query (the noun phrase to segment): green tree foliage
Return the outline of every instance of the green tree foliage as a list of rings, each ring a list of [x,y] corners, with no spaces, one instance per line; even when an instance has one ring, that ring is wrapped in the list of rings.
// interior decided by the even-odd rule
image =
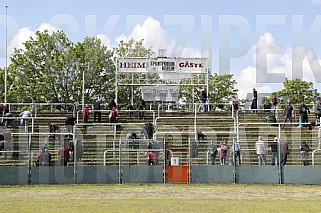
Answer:
[[[214,75],[209,75],[208,102],[213,103],[225,103],[230,101],[234,98],[236,98],[238,90],[235,87],[236,81],[232,79],[233,75],[229,74],[223,75],[219,75],[215,73]],[[203,88],[202,86],[198,86],[184,85],[185,84],[191,84],[193,78],[193,84],[199,84],[204,80],[198,75],[194,75],[193,77],[188,79],[184,79],[181,83],[180,89],[179,98],[184,98],[187,103],[200,102],[200,93]]]
[[[129,84],[126,86],[120,86],[118,89],[118,104],[125,105],[129,103],[134,102],[134,104],[136,100],[131,100],[131,98],[137,97],[141,94],[140,89],[140,85],[146,85],[155,83],[159,80],[159,76],[155,74],[143,74],[141,73],[137,74],[123,73],[119,76],[124,84]],[[143,46],[143,40],[137,41],[131,38],[128,42],[120,41],[120,42],[117,48],[114,48],[114,52],[115,62],[117,58],[136,57],[151,57],[154,53],[151,48],[147,48]],[[131,85],[133,80],[135,85]]]
[[[238,83],[233,79],[233,75],[231,74],[219,75],[215,73],[214,75],[210,75],[209,78],[209,93],[208,98],[209,96],[209,101],[215,103],[224,103],[228,102],[237,97],[237,94],[238,90],[234,86]]]
[[[288,100],[290,100],[292,104],[301,104],[302,102],[309,103],[313,102],[319,95],[316,88],[315,90],[313,87],[313,83],[311,82],[307,82],[299,79],[291,80],[286,79],[283,83],[284,87],[284,89],[278,92],[277,91],[278,100],[279,98],[279,103],[284,103]]]
[[[9,102],[41,102],[70,103],[82,100],[82,72],[85,72],[85,103],[90,103],[96,94],[110,95],[112,92],[115,69],[112,59],[112,51],[108,51],[106,47],[102,45],[99,39],[95,38],[85,38],[84,41],[73,44],[61,30],[50,34],[46,31],[42,32],[36,32],[36,38],[32,38],[24,44],[26,49],[16,49],[11,58],[11,63],[9,69],[11,84],[10,90],[8,90]],[[89,69],[82,65],[90,63]]]

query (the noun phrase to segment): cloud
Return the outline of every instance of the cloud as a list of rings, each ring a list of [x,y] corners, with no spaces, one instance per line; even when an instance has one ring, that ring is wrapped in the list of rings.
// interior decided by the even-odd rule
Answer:
[[[283,49],[278,45],[274,43],[274,39],[272,33],[266,33],[257,39],[256,45],[250,51],[254,66],[249,66],[243,69],[234,71],[233,73],[237,83],[236,87],[240,90],[238,94],[240,99],[245,99],[249,93],[252,93],[252,88],[256,88],[259,93],[271,93],[283,89],[283,83],[285,79],[279,79],[282,83],[272,82],[267,79],[266,83],[258,83],[257,78],[261,68],[267,65],[267,73],[279,73],[284,74],[284,77],[291,80],[294,77],[292,64],[299,61],[299,66],[302,66],[302,70],[303,80],[314,84],[314,89],[321,85],[316,80],[320,72],[320,61],[311,51],[307,51],[304,47],[287,47]],[[293,60],[293,54],[295,51],[295,57]],[[271,52],[277,53],[275,54],[270,54]],[[264,61],[267,56],[267,62]],[[268,78],[267,74],[265,78]]]
[[[29,28],[21,28],[15,36],[14,34],[14,36],[10,42],[8,46],[8,54],[10,57],[13,53],[15,48],[24,50],[25,49],[24,44],[26,41],[30,40],[31,37],[35,38],[35,32],[33,31]]]
[[[25,49],[24,44],[27,41],[31,39],[29,38],[35,38],[35,31],[30,28],[21,28],[16,35],[15,34],[10,42],[9,41],[8,48],[8,54],[10,57],[13,53],[15,48],[24,50]],[[53,32],[59,30],[54,26],[53,25],[46,23],[42,23],[36,31],[45,32],[43,31],[47,30],[49,34],[52,34]]]
[[[210,52],[208,51],[202,52],[198,50],[184,46],[180,45],[173,39],[169,38],[167,32],[161,26],[160,22],[156,20],[149,16],[142,24],[137,24],[134,28],[132,32],[127,36],[123,34],[115,38],[118,44],[121,40],[126,41],[132,38],[138,41],[143,40],[143,45],[147,48],[152,48],[157,55],[159,49],[166,49],[166,56],[177,57],[210,57]]]
[[[108,47],[106,48],[110,50],[111,49],[112,49],[111,41],[110,40],[108,36],[104,34],[98,34],[96,37],[101,40],[101,43],[106,46]]]

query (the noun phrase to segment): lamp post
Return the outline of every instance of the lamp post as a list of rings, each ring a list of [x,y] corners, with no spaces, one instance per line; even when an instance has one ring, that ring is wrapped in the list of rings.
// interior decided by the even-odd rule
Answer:
[[[5,62],[5,70],[4,85],[4,102],[7,103],[7,70],[8,64],[7,66],[7,61],[8,55],[7,57],[8,51],[8,40],[7,36],[8,32],[7,17],[7,10],[8,6],[6,4],[5,8],[6,16],[6,41],[5,48],[6,50],[5,59],[6,57]]]
[[[85,89],[85,75],[84,68],[82,71],[82,111],[84,108],[84,101],[85,97],[84,99]],[[87,71],[89,71],[90,66],[90,62],[88,62],[81,64],[77,63],[77,68],[79,73],[79,69],[82,68],[83,68],[87,67]]]

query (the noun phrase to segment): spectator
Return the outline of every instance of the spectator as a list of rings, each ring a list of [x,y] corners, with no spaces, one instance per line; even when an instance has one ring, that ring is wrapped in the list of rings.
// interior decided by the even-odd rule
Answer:
[[[271,104],[272,104],[272,108],[274,111],[275,116],[277,117],[277,108],[278,100],[276,96],[277,95],[272,95]]]
[[[9,112],[8,112],[6,113],[5,114],[5,127],[8,128],[9,124],[10,121],[11,123],[11,127],[14,128],[15,128],[15,119],[16,121],[15,116],[13,113]]]
[[[234,143],[232,147],[231,152],[232,156],[231,157],[231,162],[233,166],[234,164],[234,158],[235,160],[235,164],[237,160],[239,166],[240,164],[241,166],[241,156],[242,152],[241,147],[239,141],[238,141]]]
[[[142,129],[140,133],[143,134],[145,139],[151,139],[153,138],[154,130],[153,124],[149,123],[146,123]]]
[[[256,151],[258,158],[258,165],[266,165],[266,146],[260,135],[258,138],[258,141],[256,143]]]
[[[113,109],[113,107],[117,108],[117,105],[114,99],[111,99],[110,103],[108,105],[108,109],[111,110]]]
[[[98,123],[101,123],[101,110],[100,112],[101,108],[101,100],[99,99],[95,101],[94,106],[94,124],[96,121],[97,116],[98,118]]]
[[[279,146],[280,144],[280,162],[281,166],[285,166],[287,161],[288,152],[289,152],[288,144],[284,139],[280,139],[279,144],[280,142]]]
[[[135,148],[135,149],[139,148],[139,142],[138,140],[139,138],[135,132],[131,132],[131,131],[127,133],[126,137],[127,141],[126,139],[126,144],[128,144],[129,148]]]
[[[310,126],[307,124],[303,124],[302,126],[302,123],[308,123],[308,114],[310,114],[310,109],[306,106],[304,102],[303,102],[299,109],[300,116],[300,120],[299,124],[300,123],[299,127],[306,127]]]
[[[221,165],[226,165],[226,162],[228,154],[229,147],[227,143],[227,139],[223,139],[221,144],[220,145],[220,161]]]
[[[276,161],[278,165],[278,139],[276,136],[273,141],[272,143],[271,141],[269,148],[271,151],[271,155],[272,159],[271,161],[271,165],[275,165]]]
[[[86,128],[87,127],[86,124],[88,123],[89,119],[89,109],[88,105],[85,105],[83,111],[83,118],[84,126],[82,127]]]
[[[70,158],[69,147],[65,145],[61,146],[58,150],[58,165],[61,166],[67,166],[69,161],[70,161]]]
[[[52,159],[50,152],[49,153],[48,148],[47,150],[46,148],[42,154],[41,159],[41,165],[44,166],[51,166],[51,157]]]
[[[67,132],[71,134],[73,134],[74,130],[74,129],[76,118],[72,116],[67,116],[65,123],[65,125],[67,128]]]
[[[211,165],[215,165],[215,161],[217,153],[217,147],[214,141],[212,140],[210,145],[209,150],[208,152],[211,159]]]
[[[117,123],[117,119],[118,115],[116,107],[113,107],[110,112],[109,115],[109,123]]]
[[[251,109],[254,109],[255,111],[252,112],[256,112],[257,107],[258,109],[258,98],[257,91],[254,87],[253,89],[253,94],[251,106]]]
[[[22,127],[24,126],[26,132],[28,128],[28,119],[32,117],[32,112],[30,111],[24,111],[19,114],[20,119],[21,117],[20,124]]]
[[[46,124],[48,125],[49,133],[50,133],[49,136],[55,140],[56,139],[58,139],[58,141],[61,141],[61,130],[57,124],[53,123],[48,122],[50,123]]]
[[[144,154],[147,156],[147,165],[155,165],[156,160],[156,156],[153,151],[149,151]]]
[[[133,105],[129,104],[127,106],[127,112],[126,113],[127,117],[132,117],[133,113],[132,111],[134,110]]]
[[[139,119],[143,119],[144,121],[144,111],[146,107],[146,105],[144,100],[141,95],[140,97],[139,95],[139,98],[137,102],[138,115]]]
[[[320,97],[315,107],[315,112],[317,121],[317,125],[321,124],[320,123],[321,111],[321,97]]]
[[[299,148],[300,150],[302,162],[304,166],[309,166],[309,162],[308,160],[310,148],[308,144],[305,142],[303,142]]]
[[[239,105],[238,101],[233,101],[233,104],[232,102],[234,112],[237,112],[239,109]]]
[[[46,152],[45,151],[45,149],[49,149],[48,139],[47,137],[44,141],[44,143],[41,148],[42,153]]]
[[[207,95],[205,91],[206,90],[202,90],[201,92],[200,99],[200,103],[198,111],[200,112],[204,111],[202,112],[207,112],[207,110],[208,112],[206,103],[207,101]]]
[[[291,124],[292,127],[292,119],[294,112],[293,106],[292,106],[290,101],[288,101],[288,105],[286,106],[285,107],[283,111],[284,121],[283,120],[284,125],[283,123],[282,128],[284,128],[286,122],[289,118],[289,120]]]

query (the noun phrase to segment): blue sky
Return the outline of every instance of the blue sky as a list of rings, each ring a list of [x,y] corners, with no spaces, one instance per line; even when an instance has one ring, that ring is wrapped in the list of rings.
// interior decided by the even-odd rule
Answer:
[[[48,29],[52,31],[62,29],[73,42],[82,41],[85,36],[98,36],[109,48],[116,47],[119,40],[132,38],[139,39],[145,38],[145,45],[156,49],[166,49],[169,56],[182,57],[205,57],[209,59],[211,71],[219,73],[230,73],[235,75],[240,98],[245,98],[246,94],[251,92],[253,87],[257,88],[258,92],[269,93],[281,89],[284,78],[302,77],[304,80],[313,82],[315,87],[321,92],[321,72],[319,59],[321,55],[321,28],[318,23],[321,23],[321,0],[286,0],[278,1],[274,0],[266,1],[240,0],[203,0],[199,1],[191,0],[180,1],[176,0],[149,1],[145,0],[94,0],[90,1],[80,0],[58,0],[54,1],[40,0],[21,1],[17,0],[2,0],[0,4],[0,66],[5,67],[6,27],[5,5],[7,5],[8,19],[8,56],[12,53],[14,47],[23,48],[23,43],[38,30]]]

